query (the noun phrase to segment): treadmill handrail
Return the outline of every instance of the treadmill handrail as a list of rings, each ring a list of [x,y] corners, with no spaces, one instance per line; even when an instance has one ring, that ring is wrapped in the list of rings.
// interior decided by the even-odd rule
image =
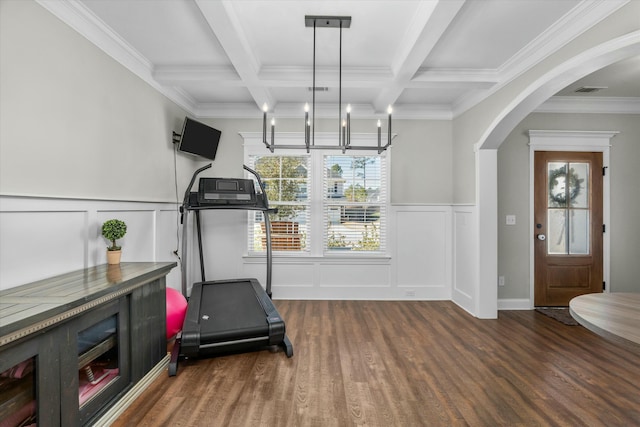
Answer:
[[[182,258],[180,263],[181,275],[181,282],[182,293],[185,298],[187,298],[187,285],[186,281],[187,277],[186,264],[188,243],[188,229],[187,224],[184,223],[184,219],[185,211],[187,211],[191,189],[198,174],[207,169],[212,167],[212,163],[209,164],[197,169],[194,173],[184,195],[183,203],[180,207],[180,223],[182,226]],[[201,275],[204,276],[204,267],[201,261]],[[200,256],[202,259],[202,253],[200,250]],[[188,223],[188,216],[187,221]]]
[[[266,292],[269,298],[273,297],[271,289],[272,285],[272,274],[273,256],[272,247],[271,224],[269,216],[269,213],[277,213],[277,209],[273,210],[269,210],[269,204],[266,189],[259,174],[254,170],[243,164],[243,169],[255,176],[261,191],[261,197],[264,204],[267,209],[263,214],[263,218],[265,227],[266,239],[267,246],[266,251],[266,266],[267,270],[266,283]]]
[[[211,206],[192,206],[190,203],[191,190],[198,174],[212,166],[212,164],[208,164],[195,171],[189,185],[186,190],[183,203],[180,208],[182,229],[182,254],[183,258],[181,264],[182,293],[187,298],[187,278],[186,263],[188,248],[188,224],[182,223],[186,212],[188,221],[188,211],[193,211],[196,215],[196,227],[199,243],[198,250],[200,258],[201,276],[201,280],[205,282],[204,264],[203,253],[201,241],[201,231],[198,211],[202,210],[217,209],[259,210],[263,212],[263,218],[265,223],[266,239],[267,244],[266,253],[266,266],[267,270],[266,281],[266,292],[270,299],[272,295],[271,290],[273,255],[271,241],[271,224],[269,216],[270,213],[277,213],[277,208],[269,208],[269,202],[264,184],[260,176],[257,172],[243,164],[243,169],[254,175],[258,183],[260,189],[259,200],[263,206],[256,205],[254,206],[241,205],[231,206],[227,205]]]
[[[187,204],[192,187],[198,174],[207,169],[212,167],[212,163],[208,163],[210,164],[204,166],[200,168],[195,171],[187,188],[184,195],[183,204]]]
[[[273,213],[277,213],[277,209],[273,210],[269,209],[269,202],[265,186],[259,174],[254,170],[243,164],[243,169],[247,171],[253,175],[256,179],[258,183],[260,190],[260,195],[267,212],[271,211]]]
[[[265,187],[261,178],[259,174],[254,170],[245,165],[243,165],[243,169],[254,175],[259,185],[260,191],[265,194],[266,205],[268,209],[268,201],[266,197]]]
[[[204,166],[200,168],[195,171],[187,188],[183,199],[183,203],[181,207],[181,223],[183,223],[183,219],[184,211],[188,206],[190,193],[196,178],[198,174],[207,169],[212,167],[212,163],[208,163],[210,164]]]

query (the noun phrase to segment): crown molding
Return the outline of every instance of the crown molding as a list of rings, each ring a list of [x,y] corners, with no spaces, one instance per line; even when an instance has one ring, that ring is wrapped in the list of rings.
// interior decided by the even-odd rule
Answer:
[[[473,93],[455,102],[453,106],[453,116],[457,117],[484,100],[540,62],[545,59],[632,0],[584,0],[567,14],[503,64],[499,69],[495,70],[499,77],[499,82],[487,90]]]
[[[468,85],[478,90],[467,96],[456,101],[453,106],[443,105],[394,104],[394,119],[420,119],[451,120],[479,103],[542,60],[630,1],[626,0],[588,0],[582,2],[557,23],[515,55],[498,70],[431,70],[419,69],[409,86],[418,88],[446,84]],[[182,81],[215,80],[229,86],[246,87],[233,67],[201,66],[190,66],[182,67],[164,66],[156,68],[139,52],[124,40],[82,3],[76,0],[35,0],[43,7],[159,92],[196,117],[245,118],[260,118],[260,107],[252,103],[198,103],[187,93],[174,87],[170,83]],[[638,98],[602,98],[586,101],[579,101],[554,97],[540,106],[536,112],[559,112],[639,114]],[[393,78],[393,72],[387,68],[382,67],[373,69],[345,69],[344,83],[350,87],[367,87]],[[282,82],[294,87],[308,81],[309,68],[300,69],[281,67],[263,67],[257,75],[258,79]],[[372,118],[375,114],[373,106],[363,105],[357,117],[362,118]],[[284,104],[280,107],[285,115],[294,116],[293,108]],[[333,70],[326,69],[327,79]],[[318,86],[327,85],[317,82]]]
[[[224,85],[245,86],[238,75],[234,68],[230,66],[222,66],[202,65],[184,66],[167,65],[165,66],[156,66],[153,71],[152,75],[155,80],[161,84],[168,85],[188,81],[197,81],[201,82],[212,81],[218,82]]]
[[[262,119],[262,114],[261,109],[253,102],[247,102],[243,103],[198,103],[191,112],[195,118],[212,118],[235,119]]]
[[[556,22],[503,64],[498,71],[501,77],[501,83],[506,84],[552,54],[583,33],[629,2],[631,0],[591,0],[581,2],[561,19]]]
[[[139,52],[124,40],[82,3],[75,0],[35,0],[39,4],[63,22],[81,35],[156,90],[190,113],[195,111],[195,102],[191,97],[180,91],[163,86],[154,77],[152,64]]]
[[[501,79],[499,71],[491,69],[461,69],[439,68],[423,68],[419,69],[412,79],[412,82],[419,84],[424,83],[449,83],[464,84],[468,83],[477,84],[483,84],[492,86],[495,84],[500,83]]]
[[[453,114],[449,106],[450,105],[441,105],[435,104],[431,105],[415,104],[395,104],[393,107],[393,118],[401,120],[403,119],[410,120],[453,120]]]
[[[191,112],[195,118],[219,118],[258,119],[262,117],[261,109],[253,103],[198,103]],[[393,120],[453,120],[453,114],[447,105],[396,104],[393,108]],[[303,118],[303,109],[299,103],[279,103],[270,115],[277,119],[290,119]],[[371,104],[352,104],[353,109],[352,114],[353,119],[386,119],[386,112],[376,112]],[[336,104],[316,104],[316,119],[336,119]]]
[[[152,64],[139,52],[123,39],[81,2],[74,0],[61,1],[57,0],[36,0],[40,5],[117,61],[133,72],[146,80],[151,79]]]

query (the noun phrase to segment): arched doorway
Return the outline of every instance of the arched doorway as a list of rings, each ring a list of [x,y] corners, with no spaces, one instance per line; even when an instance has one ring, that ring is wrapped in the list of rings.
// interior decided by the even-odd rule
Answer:
[[[577,80],[608,65],[640,54],[640,31],[635,31],[592,48],[568,60],[546,73],[531,84],[500,112],[476,145],[476,183],[478,226],[479,259],[478,268],[477,316],[483,318],[497,318],[497,228],[498,218],[496,204],[498,195],[496,167],[497,149],[516,125],[537,107],[560,90]]]

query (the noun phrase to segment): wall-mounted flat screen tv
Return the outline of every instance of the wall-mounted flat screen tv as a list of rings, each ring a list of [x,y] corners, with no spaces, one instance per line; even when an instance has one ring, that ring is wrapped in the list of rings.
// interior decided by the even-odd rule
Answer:
[[[199,122],[186,116],[180,137],[179,146],[180,151],[200,156],[214,161],[221,136],[221,131]]]

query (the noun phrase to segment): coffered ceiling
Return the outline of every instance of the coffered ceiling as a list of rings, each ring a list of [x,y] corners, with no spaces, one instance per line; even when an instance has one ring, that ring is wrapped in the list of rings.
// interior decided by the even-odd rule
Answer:
[[[619,8],[627,0],[397,0],[393,1],[367,0],[41,0],[40,3],[142,78],[197,117],[259,117],[264,102],[277,116],[299,117],[305,102],[312,103],[314,44],[314,29],[305,26],[305,15],[351,16],[351,26],[342,30],[342,47],[338,28],[316,28],[316,88],[316,111],[318,116],[336,114],[339,95],[340,45],[342,49],[342,103],[351,103],[354,117],[375,117],[383,114],[388,105],[393,105],[395,116],[401,118],[451,118],[465,111],[528,69]],[[635,58],[594,73],[559,93],[560,98],[579,97],[631,98],[634,103],[640,99],[640,58]],[[581,86],[607,87],[597,92],[574,92]]]

